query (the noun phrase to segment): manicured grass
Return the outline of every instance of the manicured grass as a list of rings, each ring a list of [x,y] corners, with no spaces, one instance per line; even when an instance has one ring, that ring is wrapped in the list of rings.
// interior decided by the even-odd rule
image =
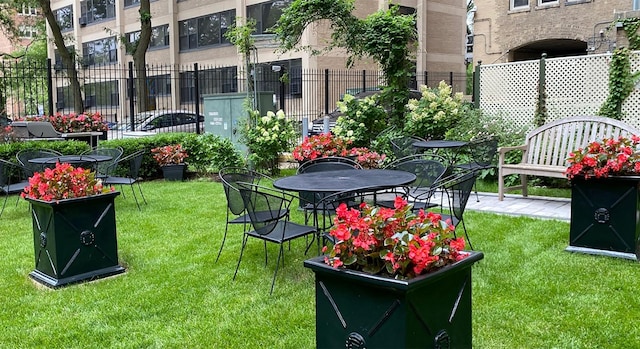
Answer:
[[[269,292],[277,250],[277,245],[268,245],[269,264],[265,267],[262,241],[250,240],[236,280],[232,279],[240,249],[241,227],[233,227],[219,261],[215,260],[224,229],[226,203],[221,184],[204,180],[182,182],[143,182],[143,190],[149,202],[139,213],[127,186],[116,202],[119,256],[127,272],[117,277],[51,290],[36,285],[27,277],[34,265],[32,228],[26,202],[22,200],[15,206],[15,197],[10,197],[5,212],[0,219],[0,294],[3,301],[0,317],[0,348],[23,348],[42,347],[65,348],[314,348],[315,342],[314,284],[312,272],[303,267],[305,240],[294,241],[286,254],[286,267],[279,271],[273,296]],[[630,261],[563,252],[568,240],[569,223],[467,212],[465,218],[472,242],[486,257],[473,268],[473,320],[474,348],[628,348],[639,344],[640,330],[635,324],[635,309],[640,307],[636,286],[638,264]],[[300,212],[294,212],[294,220],[301,221]]]

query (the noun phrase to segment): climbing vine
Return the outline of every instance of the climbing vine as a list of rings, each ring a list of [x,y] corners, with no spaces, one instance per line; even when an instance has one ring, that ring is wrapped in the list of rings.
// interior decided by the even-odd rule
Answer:
[[[622,27],[624,30],[629,42],[629,50],[640,50],[640,36],[638,33],[638,29],[640,29],[640,19],[636,18],[627,18],[617,22],[622,22]]]
[[[640,72],[631,73],[630,52],[629,48],[617,48],[613,53],[609,69],[609,94],[606,100],[599,110],[598,114],[604,116],[620,120],[622,116],[621,108],[624,101],[631,93],[640,77]]]
[[[415,15],[399,15],[397,6],[375,12],[363,19],[360,19],[351,14],[354,8],[353,0],[294,0],[284,12],[273,29],[281,51],[305,49],[314,54],[322,53],[307,47],[300,47],[299,45],[303,31],[312,23],[322,20],[328,20],[332,30],[331,41],[326,48],[342,47],[348,54],[347,67],[352,66],[355,60],[364,57],[370,57],[379,64],[386,80],[387,87],[381,95],[382,104],[389,106],[391,123],[401,128],[404,120],[404,106],[408,100],[408,84],[409,74],[412,68],[411,61],[417,39]]]

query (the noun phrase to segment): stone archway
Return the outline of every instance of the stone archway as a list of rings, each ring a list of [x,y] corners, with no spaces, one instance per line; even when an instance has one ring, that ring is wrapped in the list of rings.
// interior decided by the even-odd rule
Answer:
[[[528,43],[517,48],[510,50],[509,55],[509,61],[518,61],[538,59],[541,57],[542,53],[547,53],[547,58],[570,56],[585,55],[587,52],[587,43],[579,40],[563,39],[547,39]]]

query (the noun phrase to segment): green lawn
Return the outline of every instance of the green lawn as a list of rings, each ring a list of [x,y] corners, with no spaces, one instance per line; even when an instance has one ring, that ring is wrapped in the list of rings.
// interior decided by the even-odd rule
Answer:
[[[312,273],[303,267],[305,241],[295,241],[286,253],[286,267],[279,272],[273,296],[269,292],[277,250],[275,245],[269,246],[269,263],[265,268],[262,242],[250,241],[236,280],[232,280],[241,242],[240,227],[235,227],[217,264],[215,258],[223,235],[226,203],[220,183],[202,180],[181,183],[156,181],[142,183],[149,203],[139,212],[128,189],[116,201],[119,254],[127,272],[113,278],[51,290],[36,285],[27,277],[34,265],[33,239],[27,203],[22,200],[15,206],[15,197],[10,197],[5,212],[0,219],[0,269],[2,308],[0,315],[0,348],[313,348],[315,343],[314,286]],[[563,252],[568,240],[569,223],[468,212],[465,219],[472,242],[486,257],[473,268],[473,322],[474,348],[628,348],[640,345],[640,327],[636,326],[636,309],[640,308],[637,287],[638,264],[631,261]],[[302,219],[297,211],[293,219]]]

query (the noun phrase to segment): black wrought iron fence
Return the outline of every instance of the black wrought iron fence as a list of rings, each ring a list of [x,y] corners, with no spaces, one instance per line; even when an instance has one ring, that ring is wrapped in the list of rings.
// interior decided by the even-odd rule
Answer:
[[[205,66],[194,64],[189,66],[149,65],[146,71],[146,84],[148,91],[148,109],[173,111],[180,110],[205,114],[203,101],[206,96],[228,93],[245,93],[252,90],[262,94],[271,93],[273,109],[283,109],[290,119],[300,122],[304,119],[311,121],[335,109],[337,101],[346,93],[354,94],[366,90],[376,89],[384,83],[380,72],[363,70],[313,70],[291,69],[287,72],[281,67],[260,63],[249,74],[235,67]],[[0,63],[0,111],[13,118],[31,115],[78,112],[74,110],[74,99],[64,67],[49,60],[45,62],[30,62],[24,61]],[[93,65],[85,64],[78,67],[78,78],[84,100],[83,105],[86,112],[99,112],[113,125],[120,125],[119,129],[135,130],[138,114],[142,112],[136,99],[136,79],[141,79],[135,72],[132,64]],[[467,76],[463,73],[441,72],[422,72],[413,77],[411,87],[416,88],[420,85],[436,86],[443,79],[452,86],[455,92],[465,92]],[[112,136],[117,137],[119,132],[112,132]]]

